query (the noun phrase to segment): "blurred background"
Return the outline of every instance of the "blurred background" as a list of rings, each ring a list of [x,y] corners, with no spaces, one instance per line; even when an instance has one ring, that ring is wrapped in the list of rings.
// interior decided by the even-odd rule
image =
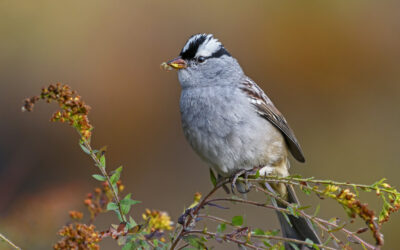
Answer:
[[[397,186],[400,178],[400,117],[398,109],[400,104],[400,18],[398,1],[314,1],[298,2],[274,1],[92,1],[0,1],[0,231],[21,247],[29,249],[49,249],[57,240],[57,230],[68,221],[68,210],[84,210],[83,199],[98,183],[89,176],[97,171],[89,158],[79,149],[77,132],[65,125],[48,122],[57,106],[40,103],[33,113],[21,113],[22,99],[39,93],[41,87],[59,81],[77,90],[92,108],[89,118],[95,127],[93,141],[95,147],[108,146],[108,165],[111,169],[124,165],[122,178],[128,192],[143,203],[134,207],[132,213],[138,219],[146,207],[168,211],[174,221],[192,201],[194,192],[207,192],[211,186],[207,167],[191,149],[184,139],[180,123],[179,103],[180,88],[175,72],[160,71],[160,63],[177,56],[189,35],[202,32],[213,33],[239,61],[247,74],[263,88],[286,117],[303,147],[307,160],[306,164],[297,164],[293,159],[292,174],[369,184],[384,177]],[[246,214],[247,223],[258,223],[265,228],[277,228],[275,213],[247,207],[229,209],[228,215]],[[398,235],[400,215],[396,214],[384,228],[386,249],[396,249],[400,243]],[[323,201],[321,209],[322,217],[345,216],[340,207]],[[96,224],[100,230],[105,230],[108,221],[115,220],[114,214],[100,216]],[[113,241],[104,241],[103,249],[119,249]],[[305,203],[314,205],[321,202],[314,197],[303,197]],[[370,204],[377,207],[376,199],[371,195]],[[222,249],[223,245],[215,245],[216,249]],[[0,243],[0,250],[7,247]]]

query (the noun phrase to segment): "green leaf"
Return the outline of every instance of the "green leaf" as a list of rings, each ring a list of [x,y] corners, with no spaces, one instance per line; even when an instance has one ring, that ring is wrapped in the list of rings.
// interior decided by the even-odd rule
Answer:
[[[118,208],[117,204],[113,202],[109,202],[107,205],[107,210],[110,210],[108,211],[113,210],[118,210]]]
[[[224,223],[222,223],[218,225],[217,228],[217,232],[220,233],[224,232],[226,229],[226,224]]]
[[[320,204],[318,204],[313,215],[315,218],[317,216],[320,210]]]
[[[130,216],[129,217],[129,227],[130,225],[129,229],[132,228],[137,225],[136,221]]]
[[[117,183],[117,182],[120,178],[120,177],[122,170],[123,167],[121,166],[117,168],[114,172],[110,178],[110,180],[112,184],[113,185]]]
[[[211,168],[209,169],[210,175],[210,179],[214,187],[217,185],[217,179],[212,169]]]
[[[312,245],[314,249],[319,250],[320,250],[320,249],[317,244],[313,243],[315,244]]]
[[[263,240],[263,243],[266,247],[271,248],[272,246],[269,240],[265,239],[267,240]]]
[[[84,145],[82,139],[79,144],[81,148],[85,153],[90,155],[91,153],[89,149]]]
[[[293,226],[287,214],[287,213],[282,212],[282,216],[283,215],[285,219],[292,228]]]
[[[197,249],[201,250],[206,248],[206,247],[203,242],[203,239],[198,237],[199,236],[191,235],[185,235],[187,236],[183,236],[183,240],[196,249]]]
[[[319,250],[321,249],[316,245],[318,244],[316,244],[311,240],[308,238],[304,241],[307,243],[311,244],[314,249]]]
[[[106,177],[103,176],[98,174],[93,174],[92,177],[97,180],[100,181],[106,181]]]
[[[140,203],[140,201],[132,200],[131,198],[131,194],[127,194],[120,202],[121,208],[121,210],[124,215],[128,214],[131,208],[131,206],[136,204]]]
[[[382,179],[372,184],[371,187],[375,187],[373,188],[379,187],[385,180],[386,182],[386,178],[382,178]]]
[[[292,215],[297,218],[298,218],[298,213],[296,209],[291,206],[288,206],[287,209],[290,213]]]
[[[101,155],[99,160],[100,162],[100,167],[105,168],[106,166],[106,160],[105,155]]]
[[[311,193],[311,189],[307,187],[302,187],[301,189],[306,195],[310,195]]]
[[[257,228],[253,231],[254,236],[255,235],[265,235],[265,234],[264,230]]]
[[[130,242],[126,244],[122,247],[122,250],[133,250],[134,248],[133,249],[133,244],[134,243]]]
[[[309,208],[313,206],[309,205],[307,206],[302,206],[297,208],[297,210],[304,210]]]
[[[154,247],[158,247],[158,242],[160,242],[156,239],[154,239],[153,242]]]
[[[270,236],[274,236],[278,235],[280,230],[268,230],[270,231],[266,231],[265,234]]]
[[[236,226],[240,226],[243,225],[243,217],[241,216],[234,216],[232,219],[232,225]]]
[[[298,246],[294,243],[293,242],[289,242],[289,245],[295,250],[300,250]]]
[[[260,170],[258,169],[254,178],[257,179],[260,177]]]

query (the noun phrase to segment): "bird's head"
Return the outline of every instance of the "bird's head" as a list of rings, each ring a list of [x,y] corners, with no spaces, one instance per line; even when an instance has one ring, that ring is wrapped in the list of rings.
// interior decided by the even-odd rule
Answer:
[[[171,67],[178,70],[178,76],[182,86],[204,85],[212,82],[215,84],[219,84],[221,79],[229,78],[237,74],[242,72],[240,67],[237,62],[224,47],[220,41],[211,34],[197,34],[190,37],[184,46],[177,58],[176,58],[166,63]]]

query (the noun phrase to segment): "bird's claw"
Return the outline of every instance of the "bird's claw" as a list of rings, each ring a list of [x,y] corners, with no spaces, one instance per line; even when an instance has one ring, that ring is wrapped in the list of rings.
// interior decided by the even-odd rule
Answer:
[[[248,170],[241,170],[234,174],[231,178],[231,189],[233,194],[235,194],[235,188],[239,193],[243,194],[246,194],[250,192],[251,190],[251,189],[248,185],[248,177],[250,174],[254,174],[254,172],[255,168]],[[245,189],[243,190],[236,187],[237,180],[242,174],[246,175],[244,176],[245,180]]]

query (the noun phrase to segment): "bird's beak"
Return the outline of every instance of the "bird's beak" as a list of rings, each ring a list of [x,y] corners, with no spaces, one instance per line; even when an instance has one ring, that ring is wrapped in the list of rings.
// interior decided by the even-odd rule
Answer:
[[[178,57],[174,59],[167,62],[167,65],[175,69],[183,69],[187,67],[187,64],[185,60],[180,57]]]

